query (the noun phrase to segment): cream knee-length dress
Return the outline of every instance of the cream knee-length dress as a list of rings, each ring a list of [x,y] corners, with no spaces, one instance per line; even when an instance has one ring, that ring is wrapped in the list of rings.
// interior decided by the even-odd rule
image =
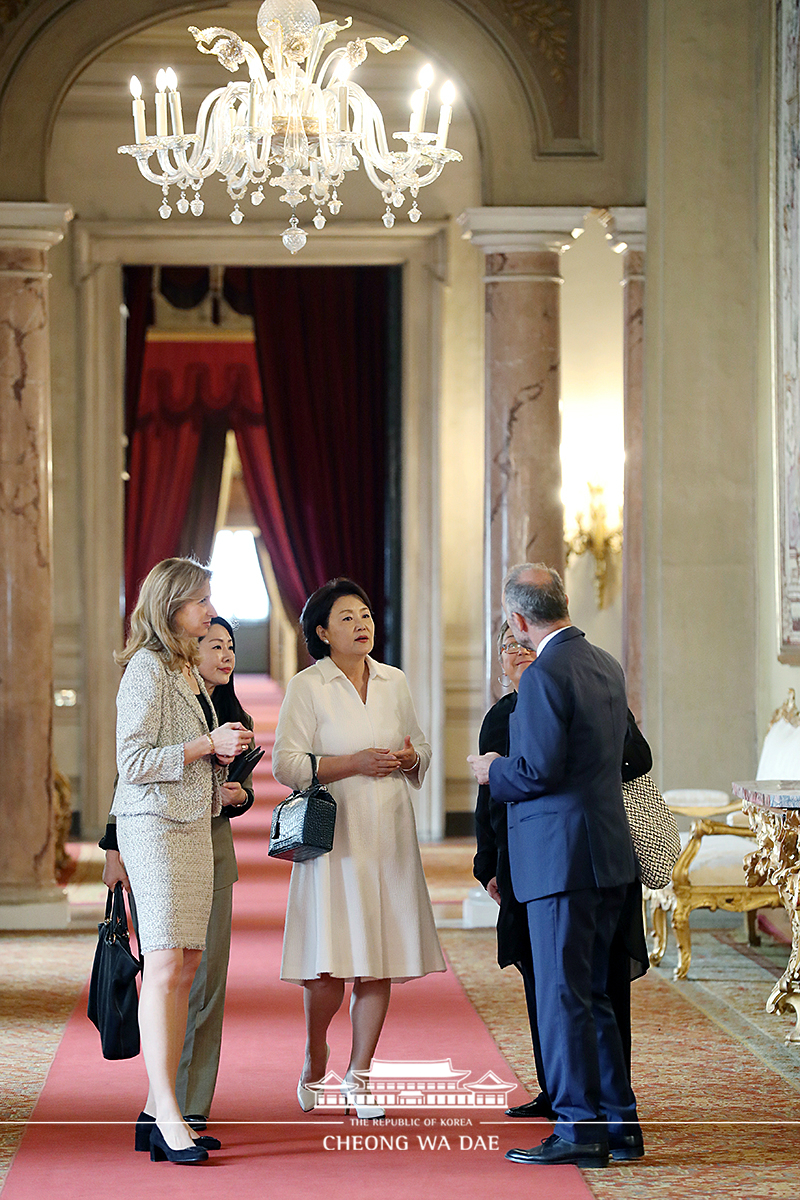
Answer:
[[[421,862],[407,776],[398,771],[385,778],[355,776],[326,785],[338,804],[332,852],[293,866],[286,917],[281,978],[298,983],[327,973],[340,978],[389,978],[398,982],[446,969],[435,928],[432,910]],[[341,670],[328,658],[322,659],[290,680],[279,717],[273,755],[273,775],[284,785],[296,790],[311,783],[310,752],[317,756],[352,754],[369,747],[400,749],[407,734],[420,757],[419,778],[420,784],[430,762],[431,749],[419,726],[404,673],[367,657],[369,675],[366,704]]]

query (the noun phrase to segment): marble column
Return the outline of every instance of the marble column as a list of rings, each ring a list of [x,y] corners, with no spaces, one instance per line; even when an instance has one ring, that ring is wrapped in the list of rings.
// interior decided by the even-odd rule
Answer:
[[[53,619],[51,561],[51,475],[47,250],[61,240],[72,212],[59,205],[0,202],[0,584],[0,699],[4,785],[0,816],[0,929],[62,928],[69,921],[65,893],[55,885],[52,811]]]
[[[491,663],[497,631],[502,620],[501,585],[509,566],[521,561],[543,561],[563,572],[565,564],[564,519],[561,497],[560,428],[560,256],[571,243],[571,229],[582,226],[586,209],[500,208],[467,210],[460,219],[468,238],[486,254],[486,481],[485,608],[487,658]],[[489,669],[486,676],[493,679],[497,672]]]
[[[646,210],[642,208],[611,208],[609,226],[613,239],[623,249],[623,294],[624,422],[625,459],[623,524],[623,665],[626,676],[629,706],[641,723],[646,721],[646,698],[644,686],[644,603],[645,591],[644,568],[644,540],[645,536],[643,467],[644,449],[644,334]]]

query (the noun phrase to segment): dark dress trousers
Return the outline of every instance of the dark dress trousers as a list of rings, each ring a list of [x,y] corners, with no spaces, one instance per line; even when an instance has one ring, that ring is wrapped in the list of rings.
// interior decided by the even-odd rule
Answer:
[[[495,877],[500,896],[497,930],[497,954],[499,967],[516,966],[523,979],[537,1079],[541,1094],[548,1096],[536,1016],[535,989],[526,907],[513,895],[508,847],[507,810],[506,804],[493,802],[488,785],[479,785],[475,812],[476,852],[473,862],[473,874],[484,887]],[[647,973],[649,962],[642,912],[641,882],[636,879],[629,887],[611,947],[607,990],[618,1023],[629,1079],[631,1074],[630,982]],[[503,697],[486,713],[479,735],[479,754],[494,752],[507,757],[509,750],[509,719],[517,704],[517,692],[513,691]],[[621,776],[625,783],[648,772],[652,766],[652,754],[632,712],[628,710]]]
[[[501,968],[514,964],[520,972],[523,980],[537,1080],[541,1094],[548,1095],[537,1025],[533,968],[527,922],[527,909],[513,894],[509,862],[506,805],[493,803],[488,785],[479,785],[475,816],[477,849],[473,862],[473,874],[484,887],[495,877],[500,895],[500,903],[497,925],[497,943],[498,963]],[[506,756],[509,748],[509,718],[516,705],[517,693],[513,691],[500,699],[486,714],[479,735],[479,754],[494,752]]]
[[[571,626],[558,632],[522,675],[516,708],[510,719],[510,754],[491,763],[488,782],[493,800],[507,804],[510,865],[515,897],[526,905],[536,986],[536,1012],[549,1096],[557,1118],[555,1133],[572,1142],[595,1142],[637,1130],[635,1098],[630,1085],[620,1033],[608,993],[611,944],[637,868],[621,792],[621,772],[628,713],[622,669],[612,656],[587,642],[581,631]]]

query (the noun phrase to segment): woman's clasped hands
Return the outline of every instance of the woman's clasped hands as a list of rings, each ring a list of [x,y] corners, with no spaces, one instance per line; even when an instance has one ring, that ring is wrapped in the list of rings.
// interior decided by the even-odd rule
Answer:
[[[218,761],[223,765],[229,765],[235,757],[249,746],[253,736],[251,731],[239,722],[228,722],[213,729],[208,736],[213,746]]]
[[[399,762],[397,753],[388,749],[371,747],[358,752],[353,755],[354,774],[358,774],[376,778],[382,778],[390,775],[399,769]]]
[[[419,763],[419,757],[411,742],[411,738],[406,735],[402,749],[398,750],[372,747],[364,749],[353,756],[355,769],[354,773],[377,778],[386,777],[399,770],[409,772]]]

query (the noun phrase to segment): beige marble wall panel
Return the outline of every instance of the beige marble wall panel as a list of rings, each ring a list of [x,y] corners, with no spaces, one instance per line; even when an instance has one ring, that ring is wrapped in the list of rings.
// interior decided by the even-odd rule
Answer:
[[[626,675],[629,706],[640,721],[645,722],[644,665],[643,660],[644,614],[643,402],[644,306],[644,251],[628,250],[624,256],[623,270],[624,324],[625,458],[625,495],[623,526],[623,664]]]
[[[51,828],[52,665],[52,631],[50,532],[49,364],[46,251],[0,244],[0,583],[0,710],[3,735],[4,777],[14,783],[0,810],[0,902],[15,890],[53,884],[54,851]]]
[[[448,274],[443,299],[442,397],[440,450],[443,655],[443,677],[445,693],[445,782],[447,811],[471,808],[474,802],[474,779],[465,759],[477,746],[477,734],[485,709],[486,678],[483,650],[483,592],[484,414],[483,328],[484,324],[483,259],[462,237],[454,221],[448,228]],[[480,196],[477,179],[474,194]]]
[[[486,256],[487,492],[488,505],[487,566],[492,639],[499,628],[502,580],[509,567],[519,561],[544,561],[564,572],[563,512],[561,500],[559,385],[559,290],[561,282],[558,251],[543,250],[528,252],[492,253]]]
[[[779,541],[776,502],[777,493],[776,470],[777,458],[773,407],[771,400],[774,384],[772,309],[773,270],[769,255],[762,253],[759,263],[758,294],[758,329],[755,340],[759,393],[757,459],[758,494],[757,499],[758,531],[758,608],[759,624],[757,696],[757,731],[759,738],[763,738],[774,710],[784,701],[791,686],[800,696],[800,667],[780,662],[778,656],[780,646],[778,572]],[[759,141],[755,172],[758,188],[758,237],[761,244],[769,246],[773,217],[773,200],[770,184],[770,164],[773,147],[772,138],[764,136]],[[758,124],[761,129],[771,129],[775,120],[775,97],[765,87],[759,94]],[[773,69],[773,38],[762,37],[760,43],[760,68],[766,80]]]
[[[653,0],[648,9],[650,29],[646,388],[645,404],[646,640],[647,735],[657,758],[657,773],[663,785],[724,788],[754,769],[759,734],[755,711],[758,613],[756,474],[757,410],[771,400],[757,385],[758,292],[763,260],[770,254],[768,239],[758,241],[759,195],[769,185],[759,147],[770,139],[760,100],[770,81],[761,70],[762,44],[770,35],[770,7],[745,0]]]

